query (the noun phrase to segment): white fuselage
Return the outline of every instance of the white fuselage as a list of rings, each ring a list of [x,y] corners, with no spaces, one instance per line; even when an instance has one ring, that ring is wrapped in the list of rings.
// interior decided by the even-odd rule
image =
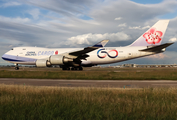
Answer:
[[[90,56],[85,59],[86,60],[80,60],[82,61],[81,65],[92,65],[107,64],[114,63],[127,60],[145,56],[156,54],[156,52],[143,52],[138,50],[146,49],[148,47],[137,47],[139,46],[134,47],[130,46],[125,46],[127,47],[106,47],[97,49],[91,52],[87,53]],[[36,60],[40,59],[44,59],[48,60],[51,55],[60,55],[72,52],[72,51],[76,51],[82,49],[80,48],[56,48],[48,49],[50,48],[31,47],[17,47],[15,48],[14,48],[3,55],[2,58],[7,61],[15,64],[34,65],[36,64]]]

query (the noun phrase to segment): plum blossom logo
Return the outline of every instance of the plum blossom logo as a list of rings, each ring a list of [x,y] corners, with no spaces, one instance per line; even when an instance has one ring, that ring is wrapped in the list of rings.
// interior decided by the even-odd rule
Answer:
[[[161,40],[161,38],[163,34],[161,31],[156,31],[156,29],[154,28],[152,28],[142,36],[145,38],[147,43],[150,44],[155,44],[160,42]]]

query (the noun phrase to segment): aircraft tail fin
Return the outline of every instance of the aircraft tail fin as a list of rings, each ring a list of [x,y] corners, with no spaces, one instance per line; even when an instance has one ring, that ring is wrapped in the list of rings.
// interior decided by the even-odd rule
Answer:
[[[160,45],[163,38],[169,22],[169,20],[160,20],[155,24],[148,30],[135,41],[129,46],[149,46]]]

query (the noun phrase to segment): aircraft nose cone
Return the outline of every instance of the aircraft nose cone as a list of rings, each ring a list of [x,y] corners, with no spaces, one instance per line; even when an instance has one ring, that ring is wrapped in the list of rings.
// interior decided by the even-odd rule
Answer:
[[[3,54],[5,55],[2,55],[2,59],[4,60],[8,60],[8,58],[9,58],[7,54]]]
[[[5,55],[6,54],[2,55],[2,59],[5,60]]]

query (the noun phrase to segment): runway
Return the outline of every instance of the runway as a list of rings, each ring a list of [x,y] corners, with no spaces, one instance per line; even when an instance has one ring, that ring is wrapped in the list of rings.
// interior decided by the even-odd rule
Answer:
[[[13,85],[11,84],[18,85],[22,85],[39,86],[52,86],[69,87],[105,87],[122,88],[136,88],[157,87],[177,87],[177,81],[165,80],[129,80],[67,80],[49,79],[27,79],[9,78],[0,78],[0,84],[4,84]]]

